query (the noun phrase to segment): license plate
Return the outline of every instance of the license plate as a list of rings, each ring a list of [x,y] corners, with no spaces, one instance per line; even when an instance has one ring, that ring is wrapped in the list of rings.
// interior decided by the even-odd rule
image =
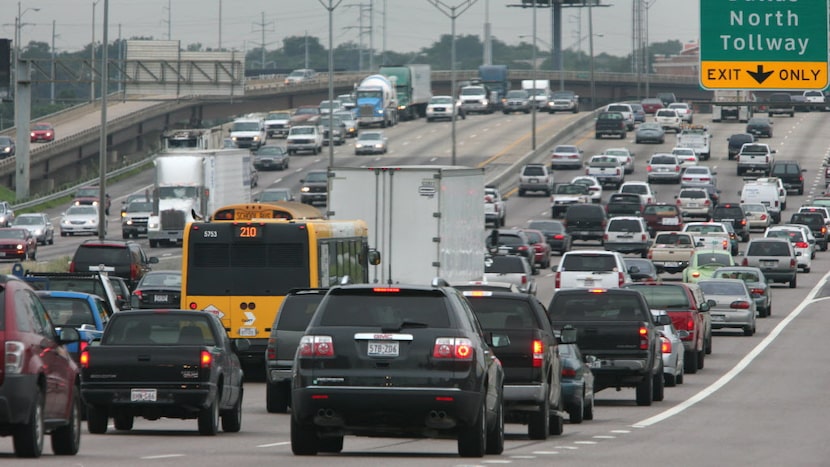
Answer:
[[[622,239],[633,239],[633,235],[620,235],[619,238]]]
[[[538,183],[538,179],[536,178],[531,178],[530,181],[530,183]]]
[[[777,265],[777,261],[760,261],[761,265],[767,267],[774,267]]]
[[[153,299],[154,302],[160,303],[164,303],[168,302],[168,295],[155,295]]]
[[[0,252],[0,257],[5,257],[7,255],[6,252]]]
[[[584,286],[587,287],[593,287],[594,285],[594,280],[592,279],[585,279],[584,282]]]
[[[257,329],[255,328],[240,328],[238,333],[240,337],[255,337],[257,334]]]
[[[669,168],[661,167],[659,167],[657,171],[662,172],[669,172],[670,170]]]
[[[712,321],[716,321],[721,322],[725,320],[725,316],[721,315],[711,315]]]
[[[664,267],[679,267],[679,263],[677,262],[665,262],[664,265]]]
[[[661,221],[663,225],[679,225],[679,223],[677,218],[663,218]]]
[[[157,401],[157,389],[137,389],[133,388],[131,391],[131,402],[153,402]]]
[[[595,369],[601,368],[602,365],[601,360],[595,360],[591,362],[589,362],[587,366],[590,368]]]
[[[368,344],[368,356],[373,357],[397,357],[399,354],[399,343],[396,341],[370,341]]]
[[[697,203],[689,203],[688,206],[690,208],[698,208],[699,206],[699,204]]]

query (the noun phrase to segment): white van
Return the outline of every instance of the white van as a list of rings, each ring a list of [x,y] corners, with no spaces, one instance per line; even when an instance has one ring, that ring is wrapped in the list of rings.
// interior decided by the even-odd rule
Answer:
[[[765,205],[772,219],[773,223],[778,224],[781,218],[782,203],[779,194],[779,189],[777,185],[772,183],[760,183],[752,181],[745,183],[743,188],[739,193],[741,197],[740,204],[759,203]]]

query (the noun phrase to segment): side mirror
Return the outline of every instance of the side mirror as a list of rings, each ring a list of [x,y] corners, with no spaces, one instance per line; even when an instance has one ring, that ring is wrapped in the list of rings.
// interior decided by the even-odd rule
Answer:
[[[717,171],[712,171],[711,174],[713,175],[717,175]]]
[[[551,271],[556,272],[558,272],[558,265],[552,265],[551,267]]]
[[[152,256],[154,257],[149,257],[148,260],[149,264],[155,264],[159,263],[159,261],[158,257],[156,257]]]
[[[716,301],[712,299],[708,299],[706,302],[707,306],[708,304],[710,308],[717,305],[717,303]]]
[[[796,252],[795,256],[802,256],[802,252]]]
[[[565,344],[576,343],[577,339],[577,331],[574,327],[570,325],[566,325],[561,331],[560,336],[560,342]]]
[[[368,259],[367,257],[368,264],[375,266],[380,264],[381,262],[381,254],[378,250],[374,249],[370,249],[368,253]]]
[[[707,312],[711,310],[709,303],[705,302],[702,302],[698,307],[699,311],[702,312]]]
[[[60,344],[64,344],[69,343],[81,341],[81,337],[79,332],[76,328],[72,327],[64,327],[56,329],[58,336],[58,340]]]
[[[664,315],[659,315],[655,316],[654,322],[656,325],[663,326],[672,324],[672,320],[670,316],[666,314],[662,314]]]

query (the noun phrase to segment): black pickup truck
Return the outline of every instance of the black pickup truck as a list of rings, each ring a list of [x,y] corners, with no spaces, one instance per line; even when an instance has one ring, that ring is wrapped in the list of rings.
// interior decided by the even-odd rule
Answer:
[[[100,345],[89,347],[81,353],[82,379],[81,394],[88,407],[88,428],[90,433],[102,434],[107,431],[108,420],[112,416],[116,430],[130,430],[137,415],[153,421],[161,418],[198,419],[198,430],[201,435],[216,435],[220,416],[223,432],[238,432],[241,427],[241,411],[243,394],[241,366],[235,351],[246,344],[247,340],[230,340],[218,318],[209,313],[180,310],[133,310],[114,313],[104,331]]]
[[[494,349],[496,355],[501,362],[505,373],[504,388],[504,414],[506,422],[527,424],[529,438],[534,439],[546,439],[549,434],[562,435],[564,406],[561,385],[562,364],[557,352],[557,340],[549,323],[544,306],[532,295],[520,293],[477,290],[464,290],[463,294],[471,304],[474,313],[485,332],[507,336],[509,343],[505,346]]]
[[[567,289],[555,293],[548,308],[548,315],[555,330],[575,328],[577,332],[576,343],[584,354],[596,357],[591,367],[595,377],[595,392],[608,388],[636,387],[636,405],[647,406],[653,402],[663,400],[664,384],[660,334],[656,326],[671,323],[671,318],[667,315],[652,317],[648,304],[641,293],[633,290],[611,289]]]

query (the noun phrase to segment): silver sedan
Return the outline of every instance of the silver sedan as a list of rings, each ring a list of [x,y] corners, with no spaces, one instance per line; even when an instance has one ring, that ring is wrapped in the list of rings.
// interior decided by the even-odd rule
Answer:
[[[354,145],[355,151],[355,155],[366,154],[385,154],[388,150],[388,144],[387,139],[381,131],[363,131],[356,139]]]
[[[671,387],[683,383],[684,375],[684,366],[685,350],[681,336],[672,323],[657,326],[661,336],[661,348],[663,361],[665,386]],[[652,309],[651,312],[654,317],[668,314],[665,310]],[[688,334],[687,330],[682,332]]]
[[[739,279],[706,279],[697,282],[710,306],[710,314],[712,322],[712,329],[733,328],[742,329],[745,336],[753,336],[756,329],[756,304],[745,282]]]
[[[60,222],[60,236],[73,235],[77,233],[87,233],[95,235],[98,231],[98,223],[99,213],[97,205],[73,205],[64,212]]]
[[[712,171],[708,166],[693,166],[685,169],[681,177],[681,188],[702,186],[711,184],[717,187],[717,172]]]

